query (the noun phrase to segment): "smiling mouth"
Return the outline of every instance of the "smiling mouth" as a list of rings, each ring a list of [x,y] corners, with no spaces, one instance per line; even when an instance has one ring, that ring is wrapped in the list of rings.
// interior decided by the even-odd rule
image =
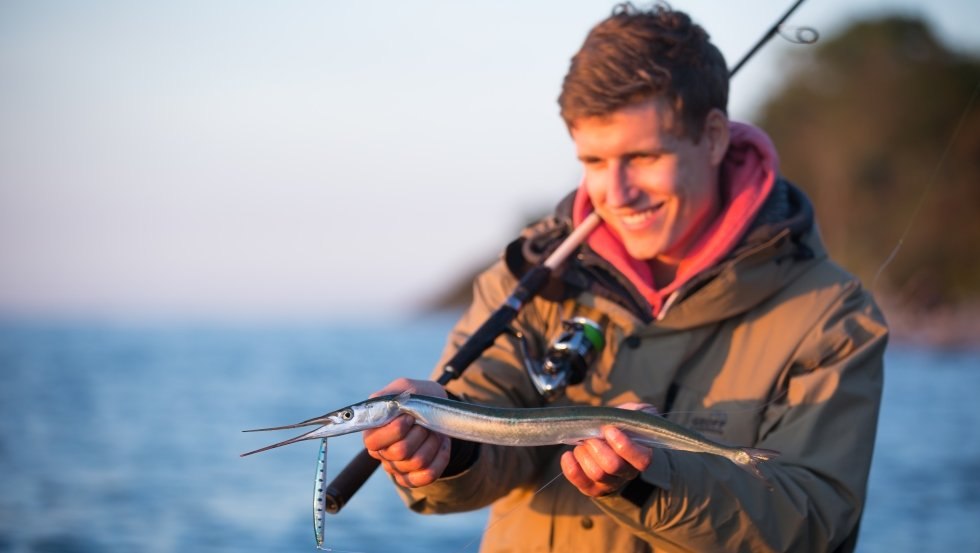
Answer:
[[[665,203],[660,203],[646,209],[618,216],[619,218],[628,229],[639,228],[644,226],[657,216],[660,209]]]

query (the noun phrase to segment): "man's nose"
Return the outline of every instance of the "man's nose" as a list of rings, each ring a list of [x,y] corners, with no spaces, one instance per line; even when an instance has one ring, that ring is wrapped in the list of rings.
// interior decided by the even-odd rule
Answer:
[[[615,163],[610,168],[610,174],[606,176],[608,178],[607,203],[612,207],[620,207],[628,205],[635,199],[635,189],[632,184],[627,165],[622,163]]]

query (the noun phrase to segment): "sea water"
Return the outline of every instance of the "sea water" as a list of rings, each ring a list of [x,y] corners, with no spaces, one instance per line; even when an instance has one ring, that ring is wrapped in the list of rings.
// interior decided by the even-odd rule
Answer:
[[[299,421],[362,399],[397,376],[426,377],[437,359],[452,321],[448,316],[389,323],[273,325],[53,323],[0,323],[0,553],[313,551],[312,502],[317,443],[313,440],[242,459],[238,454],[286,437],[292,433],[244,434],[240,430]],[[980,351],[936,351],[892,345],[887,355],[885,396],[859,550],[866,553],[931,550],[980,551],[980,407],[975,398],[980,388]],[[326,545],[338,550],[372,553],[476,551],[486,512],[430,517],[417,515],[406,509],[383,474],[378,473],[338,516],[326,519]],[[328,474],[331,478],[362,447],[358,435],[331,439]]]

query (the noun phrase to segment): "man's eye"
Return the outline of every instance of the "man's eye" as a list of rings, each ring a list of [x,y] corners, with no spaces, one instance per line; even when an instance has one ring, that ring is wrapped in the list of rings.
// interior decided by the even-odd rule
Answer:
[[[647,164],[652,163],[657,160],[659,156],[652,154],[637,154],[631,158],[630,162],[637,164]]]

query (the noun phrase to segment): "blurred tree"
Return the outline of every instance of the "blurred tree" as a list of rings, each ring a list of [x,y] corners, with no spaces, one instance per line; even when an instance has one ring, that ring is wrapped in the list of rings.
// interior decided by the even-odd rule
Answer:
[[[914,310],[929,310],[980,297],[980,103],[975,97],[980,81],[980,60],[944,47],[922,20],[898,16],[856,23],[835,36],[786,59],[790,72],[784,85],[760,111],[759,124],[771,135],[780,153],[782,174],[805,189],[814,201],[821,232],[832,255],[869,286],[910,223],[911,229],[899,252],[877,282],[876,291]]]

